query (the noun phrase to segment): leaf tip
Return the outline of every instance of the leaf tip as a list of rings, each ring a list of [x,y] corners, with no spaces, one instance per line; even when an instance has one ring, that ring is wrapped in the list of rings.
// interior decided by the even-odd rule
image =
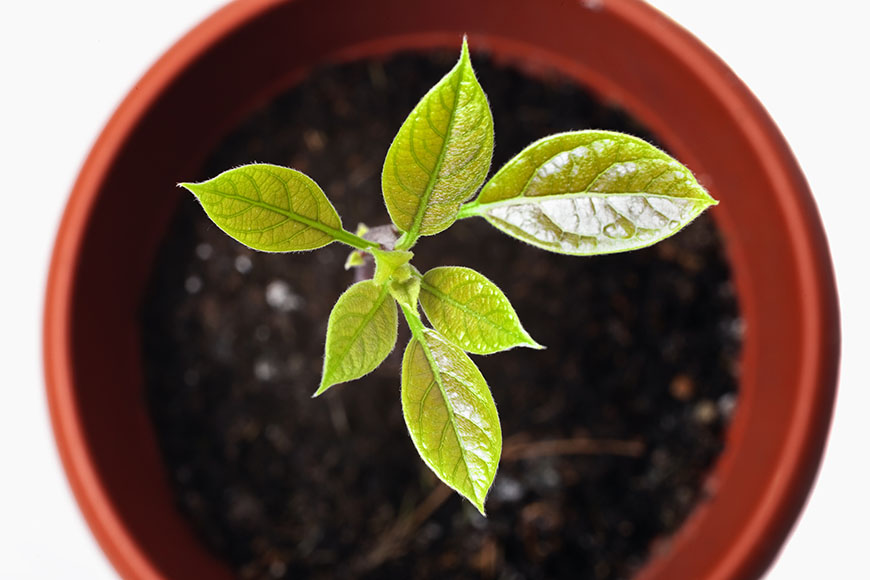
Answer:
[[[180,188],[185,189],[189,192],[194,195],[195,198],[201,201],[201,195],[202,191],[200,187],[202,183],[180,182],[176,186]]]
[[[547,347],[537,342],[530,334],[525,328],[520,325],[520,333],[524,341],[518,345],[536,350],[545,350]]]
[[[485,502],[492,485],[490,481],[489,487],[481,493],[475,493],[473,498],[471,494],[467,495],[461,492],[460,493],[464,497],[475,507],[485,519],[487,515],[485,507]]]
[[[327,377],[325,374],[317,390],[313,393],[311,398],[316,398],[321,395],[331,387],[336,384],[328,381]]]
[[[710,207],[718,205],[719,201],[713,197],[707,189],[697,179],[695,176],[695,183],[697,188],[700,192],[700,196],[697,198],[703,205],[702,211]]]
[[[487,516],[485,506],[485,502],[490,488],[488,488],[482,493],[482,497],[479,497],[477,490],[474,490],[469,492],[460,489],[454,485],[442,479],[443,482],[461,497],[468,501],[485,519]],[[491,488],[492,483],[490,483]]]
[[[529,336],[527,336],[527,342],[523,346],[536,350],[546,350],[547,348],[546,346],[539,343],[533,339]]]
[[[699,204],[696,206],[697,210],[697,214],[699,215],[710,208],[718,205],[719,201],[714,198],[705,190],[703,198],[699,199]]]
[[[464,66],[466,65],[471,66],[471,61],[469,48],[468,46],[467,35],[463,35],[461,51],[459,59],[458,66]]]

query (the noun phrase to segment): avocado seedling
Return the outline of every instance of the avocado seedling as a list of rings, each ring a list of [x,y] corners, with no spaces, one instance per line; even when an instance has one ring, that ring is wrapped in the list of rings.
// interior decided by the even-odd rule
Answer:
[[[465,40],[457,64],[420,101],[406,119],[387,152],[382,175],[382,193],[392,224],[348,231],[322,189],[311,178],[294,169],[266,164],[243,165],[202,183],[184,183],[219,228],[252,249],[268,252],[307,251],[340,242],[352,248],[345,267],[358,269],[362,278],[339,297],[328,319],[322,378],[315,397],[336,385],[361,378],[378,367],[396,346],[399,309],[412,333],[402,361],[401,384],[402,409],[409,434],[423,461],[442,481],[468,499],[481,513],[501,457],[502,435],[496,406],[486,381],[468,354],[487,355],[517,347],[542,348],[528,333],[504,293],[480,272],[459,266],[440,266],[421,274],[412,264],[414,246],[423,237],[441,233],[459,219],[481,218],[508,235],[548,251],[579,256],[621,252],[649,246],[679,231],[715,202],[686,167],[648,142],[624,134],[605,131],[580,131],[555,134],[530,144],[487,181],[494,145],[493,120],[487,99],[475,75]]]

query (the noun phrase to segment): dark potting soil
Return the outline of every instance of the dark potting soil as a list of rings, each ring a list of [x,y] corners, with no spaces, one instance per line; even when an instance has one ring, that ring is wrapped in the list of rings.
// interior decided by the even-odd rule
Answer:
[[[342,266],[349,249],[337,244],[314,252],[286,255],[255,253],[234,242],[210,223],[191,196],[185,196],[158,258],[142,315],[148,403],[178,505],[205,543],[242,578],[587,579],[628,578],[705,497],[705,477],[723,447],[723,434],[735,406],[741,323],[719,233],[706,215],[668,241],[634,253],[582,259],[548,253],[508,238],[481,220],[467,219],[414,247],[417,268],[462,264],[479,270],[504,289],[531,335],[548,347],[543,351],[521,349],[476,359],[493,392],[504,430],[504,455],[487,504],[488,518],[440,484],[417,456],[402,419],[399,394],[400,358],[409,333],[401,327],[398,348],[377,371],[361,380],[335,387],[320,399],[310,399],[319,382],[327,317],[337,297],[354,279]],[[338,65],[314,71],[305,82],[255,113],[224,141],[198,177],[205,178],[242,163],[261,161],[296,167],[319,181],[351,230],[358,221],[377,226],[388,219],[380,194],[380,170],[390,141],[417,100],[453,65],[454,53]],[[538,137],[560,131],[588,128],[616,129],[655,139],[615,107],[602,104],[578,87],[552,74],[532,79],[476,53],[473,60],[490,99],[496,128],[495,169]]]

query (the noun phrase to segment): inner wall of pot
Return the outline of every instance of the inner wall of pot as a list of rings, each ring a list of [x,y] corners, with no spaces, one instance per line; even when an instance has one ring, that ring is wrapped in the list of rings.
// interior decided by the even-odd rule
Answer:
[[[229,569],[207,553],[175,509],[143,398],[139,317],[141,290],[151,271],[154,253],[180,193],[171,185],[196,173],[215,144],[246,115],[312,66],[331,58],[388,53],[398,48],[454,46],[463,33],[470,35],[473,50],[485,45],[529,63],[547,62],[620,103],[649,125],[723,203],[711,213],[724,233],[746,327],[741,368],[740,404],[727,435],[728,443],[708,484],[715,501],[700,504],[671,542],[659,542],[640,576],[645,579],[759,576],[776,553],[803,504],[818,466],[833,405],[839,344],[835,287],[823,230],[809,190],[788,147],[759,103],[718,58],[691,36],[641,1],[576,2],[511,0],[411,3],[400,0],[251,0],[231,3],[176,44],[132,90],[94,147],[76,183],[56,244],[46,305],[46,379],[56,437],[70,482],[83,512],[105,552],[124,578],[226,577]],[[130,200],[146,200],[131,212]]]
[[[159,254],[143,310],[143,356],[150,411],[175,501],[203,542],[242,577],[495,577],[510,572],[525,578],[625,578],[641,568],[654,544],[662,544],[705,496],[704,480],[719,454],[735,403],[742,325],[720,233],[706,215],[673,239],[636,253],[583,259],[549,254],[507,238],[481,221],[467,220],[415,247],[418,268],[460,264],[477,268],[504,289],[533,336],[549,347],[545,352],[516,350],[478,360],[500,408],[506,451],[483,518],[456,496],[445,494],[414,452],[401,418],[398,389],[400,357],[408,333],[402,331],[396,351],[375,374],[311,400],[319,376],[326,320],[333,301],[354,279],[342,266],[347,250],[337,245],[311,253],[283,255],[253,253],[230,240],[206,219],[195,201],[184,199]],[[444,50],[344,63],[312,70],[302,83],[258,109],[224,138],[195,179],[205,179],[238,164],[257,161],[296,167],[319,181],[350,229],[357,220],[375,226],[388,219],[380,195],[380,165],[393,134],[421,95],[452,66],[457,53]],[[604,103],[552,69],[512,66],[477,51],[473,57],[481,84],[490,97],[496,132],[495,170],[531,141],[554,132],[591,128],[627,131],[667,147],[613,103]]]

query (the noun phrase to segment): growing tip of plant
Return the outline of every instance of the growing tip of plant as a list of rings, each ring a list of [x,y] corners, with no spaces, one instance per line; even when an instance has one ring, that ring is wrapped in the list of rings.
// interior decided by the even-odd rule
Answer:
[[[349,269],[362,266],[365,264],[365,260],[364,253],[358,250],[353,250],[348,256],[345,262],[344,267],[345,270],[349,270]]]

